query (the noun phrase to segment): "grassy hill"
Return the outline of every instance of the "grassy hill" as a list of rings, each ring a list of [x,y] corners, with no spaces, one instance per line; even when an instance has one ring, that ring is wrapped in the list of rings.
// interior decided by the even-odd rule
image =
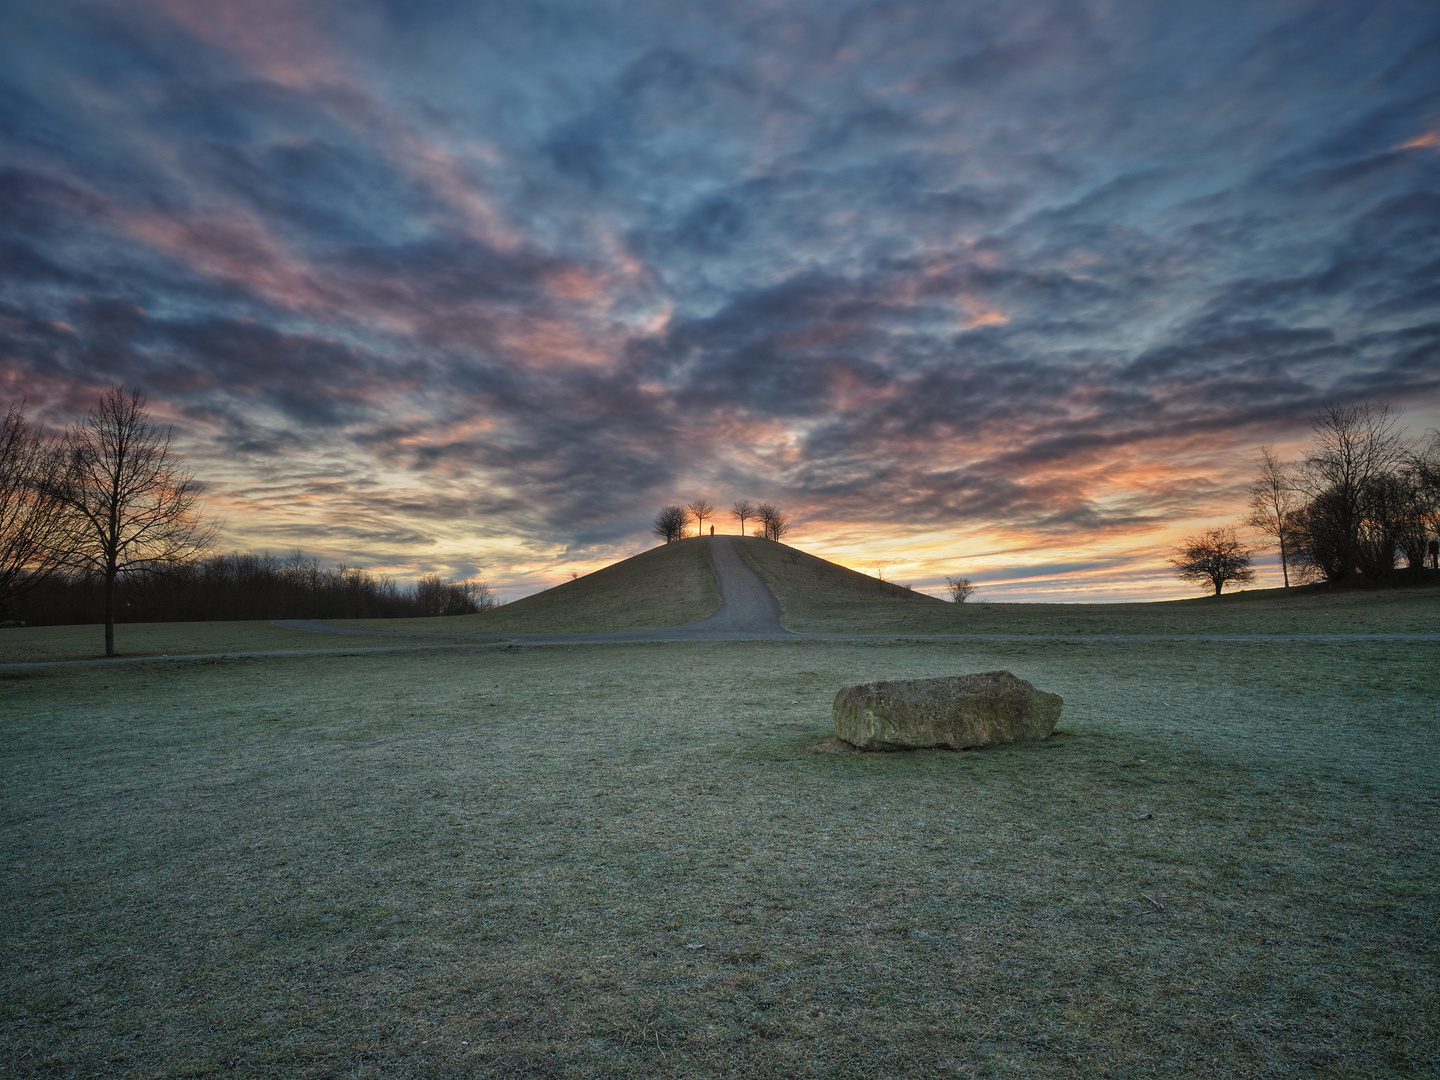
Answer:
[[[788,629],[813,633],[1016,634],[1409,632],[1440,630],[1440,587],[1432,585],[1376,590],[1332,590],[1324,586],[1246,591],[1221,596],[1162,602],[1101,604],[945,602],[848,569],[780,543],[753,538],[735,538],[738,552],[767,582],[780,601]]]
[[[1420,587],[1332,590],[1323,586],[1261,590],[1167,602],[1111,604],[949,603],[846,568],[787,545],[754,538],[731,537],[741,557],[765,579],[781,603],[786,627],[804,633],[915,634],[1088,634],[1403,633],[1440,631],[1440,578]],[[652,549],[573,581],[478,615],[427,619],[333,620],[339,625],[382,631],[416,630],[442,634],[581,633],[662,628],[693,622],[718,608],[719,595],[704,539],[693,538]],[[125,624],[118,630],[121,653],[131,656],[331,648],[352,642],[260,622]],[[79,659],[100,656],[101,630],[95,626],[59,626],[0,630],[0,662]]]
[[[453,633],[584,633],[652,629],[681,625],[704,617],[719,607],[719,595],[705,539],[697,537],[662,545],[579,578],[477,615],[422,619],[362,620],[334,620],[336,625],[388,630],[422,630]]]
[[[764,578],[782,605],[784,624],[791,630],[815,632],[879,632],[911,625],[939,625],[951,616],[953,606],[933,597],[850,569],[785,544],[753,537],[734,537],[734,542],[741,557]]]

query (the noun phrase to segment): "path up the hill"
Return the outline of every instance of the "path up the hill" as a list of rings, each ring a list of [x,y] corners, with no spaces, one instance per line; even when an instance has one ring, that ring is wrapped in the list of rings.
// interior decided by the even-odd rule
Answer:
[[[782,626],[779,602],[763,579],[741,559],[729,536],[710,536],[709,541],[710,556],[721,597],[721,606],[714,612],[701,620],[664,632],[686,637],[705,638],[762,637],[771,636],[790,637],[795,635]]]

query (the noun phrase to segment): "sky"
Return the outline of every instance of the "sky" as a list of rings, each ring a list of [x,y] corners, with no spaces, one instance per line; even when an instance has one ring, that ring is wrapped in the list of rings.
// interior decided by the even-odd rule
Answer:
[[[1181,536],[1239,520],[1259,443],[1298,456],[1320,405],[1378,399],[1401,409],[1413,434],[1440,424],[1440,4],[1420,2],[973,2],[321,0],[0,0],[0,402],[26,399],[32,418],[62,428],[113,384],[141,389],[206,491],[226,548],[305,552],[396,576],[480,574],[510,600],[652,546],[655,511],[672,502],[770,500],[789,513],[798,547],[937,594],[947,574],[970,576],[989,600],[1113,600],[1191,596],[1163,561]],[[1268,555],[1257,585],[1279,584]]]

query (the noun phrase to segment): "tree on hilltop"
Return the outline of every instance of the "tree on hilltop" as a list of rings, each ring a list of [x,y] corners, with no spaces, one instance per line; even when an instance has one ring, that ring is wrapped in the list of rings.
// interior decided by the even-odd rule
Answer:
[[[1233,528],[1211,529],[1197,536],[1188,537],[1172,552],[1169,561],[1180,580],[1214,588],[1214,596],[1219,596],[1224,585],[1250,582],[1254,577],[1249,549],[1239,541]]]
[[[766,502],[758,505],[755,509],[755,514],[761,524],[761,528],[757,534],[767,539],[778,542],[790,531],[791,526],[788,518],[781,510],[771,503]]]
[[[755,506],[749,499],[742,499],[732,504],[730,513],[739,521],[740,535],[745,536],[745,522],[755,516]]]
[[[698,535],[703,535],[704,521],[713,515],[714,505],[704,499],[698,499],[688,504],[685,509],[695,521]]]
[[[667,543],[682,539],[686,528],[690,521],[690,513],[684,506],[672,505],[661,508],[653,523],[653,532]]]

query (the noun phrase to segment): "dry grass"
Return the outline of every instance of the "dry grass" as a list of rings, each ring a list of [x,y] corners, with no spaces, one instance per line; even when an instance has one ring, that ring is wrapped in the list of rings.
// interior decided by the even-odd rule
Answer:
[[[335,648],[342,641],[309,631],[294,630],[262,621],[117,624],[116,645],[121,656],[193,655],[226,652],[252,652],[297,649]],[[102,658],[104,654],[104,626],[96,625],[12,628],[0,629],[0,663],[24,663]]]
[[[335,625],[378,631],[410,631],[459,636],[532,632],[581,633],[657,628],[684,624],[703,617],[719,606],[719,596],[704,540],[692,539],[655,548],[574,581],[475,616],[420,619],[334,620]],[[115,634],[121,656],[146,656],[254,652],[293,649],[332,649],[342,644],[376,645],[378,640],[349,639],[277,626],[267,621],[118,624]],[[98,625],[0,629],[0,663],[87,659],[103,657],[103,627]],[[390,647],[424,643],[401,637],[383,642]]]
[[[1440,632],[1440,576],[1425,586],[1375,591],[1330,591],[1324,588],[1254,590],[1189,600],[1136,604],[992,604],[974,601],[956,605],[885,583],[783,545],[752,538],[735,540],[741,555],[765,578],[781,603],[786,627],[801,632],[946,634],[1074,634],[1153,633],[1164,634]]]
[[[1437,1069],[1437,742],[1436,647],[1278,642],[1157,644],[1068,642],[1036,644],[784,642],[506,648],[63,669],[6,678],[0,708],[3,755],[0,1073],[10,1076],[1033,1076],[1433,1077]],[[808,751],[829,734],[829,699],[844,682],[1001,668],[1067,696],[1060,735],[1042,744],[977,752],[835,756]]]
[[[651,629],[682,625],[704,617],[719,606],[719,596],[705,538],[692,538],[659,546],[585,576],[481,614],[445,618],[378,620],[335,620],[336,625],[381,629],[434,631],[445,633],[586,633]]]

